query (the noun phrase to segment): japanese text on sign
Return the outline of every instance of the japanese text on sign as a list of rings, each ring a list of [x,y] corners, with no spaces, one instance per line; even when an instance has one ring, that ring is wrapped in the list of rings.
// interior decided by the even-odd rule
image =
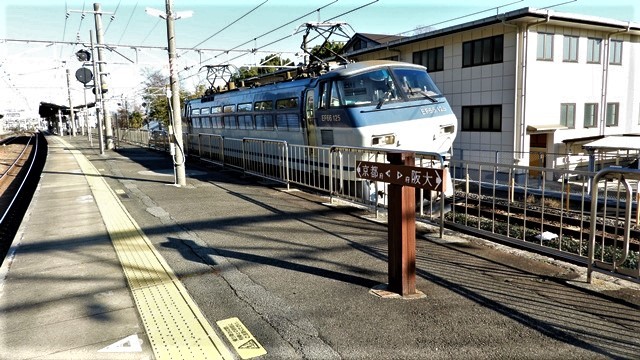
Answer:
[[[364,161],[358,161],[356,167],[357,177],[370,180],[390,183],[437,191],[444,191],[444,180],[443,182],[444,173],[443,169],[415,167],[403,165],[396,165],[385,163],[370,162]]]

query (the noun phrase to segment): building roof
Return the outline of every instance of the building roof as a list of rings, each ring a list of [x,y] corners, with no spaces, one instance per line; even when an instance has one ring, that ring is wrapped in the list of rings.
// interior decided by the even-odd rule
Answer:
[[[547,22],[551,25],[562,25],[570,24],[574,27],[581,27],[608,32],[616,32],[614,31],[627,32],[636,35],[640,35],[640,23],[584,15],[569,13],[557,12],[547,9],[539,9],[527,7],[516,10],[468,22],[430,31],[412,36],[393,38],[393,35],[385,35],[387,40],[383,37],[377,39],[382,41],[376,46],[353,51],[345,54],[349,56],[355,56],[380,50],[384,48],[395,47],[429,39],[469,30],[503,22],[512,24],[533,23],[541,21]]]
[[[39,108],[39,115],[44,118],[53,117],[57,116],[59,109],[62,115],[70,115],[69,106],[59,105],[45,102],[41,102]],[[85,107],[84,103],[83,105],[73,106],[74,112],[79,110]],[[87,106],[88,108],[95,107],[95,103],[88,103]]]
[[[343,47],[343,49],[350,49],[357,40],[363,40],[368,43],[378,45],[401,40],[405,38],[404,36],[383,34],[361,33],[356,33],[347,41]]]
[[[640,136],[635,136],[628,135],[624,136],[607,136],[594,141],[589,142],[583,145],[583,148],[587,150],[640,150]]]

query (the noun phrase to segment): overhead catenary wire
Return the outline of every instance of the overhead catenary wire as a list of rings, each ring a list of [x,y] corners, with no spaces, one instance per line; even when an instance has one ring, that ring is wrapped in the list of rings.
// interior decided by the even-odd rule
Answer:
[[[105,35],[108,31],[111,24],[115,19],[115,16],[120,6],[121,2],[121,0],[120,0],[117,5],[115,10],[114,11],[114,12],[110,17],[109,23],[108,23],[104,32]]]
[[[126,33],[136,9],[137,9],[138,5],[139,2],[137,1],[129,17],[121,36],[120,37],[118,41],[118,44],[120,44],[122,40],[122,39]]]
[[[158,25],[159,25],[162,20],[163,19],[158,18],[156,22],[153,26],[149,32],[144,38],[141,42],[140,44],[143,45],[149,37],[154,31]]]
[[[340,0],[333,0],[333,1],[321,7],[306,13],[282,25],[268,31],[241,44],[227,50],[222,51],[218,54],[212,57],[199,62],[203,63],[214,59],[223,54],[226,54],[239,48],[251,42],[261,38],[268,35],[289,25],[300,20],[305,17],[310,15],[316,12],[319,13],[323,9],[335,3]],[[293,34],[288,35],[260,48],[256,48],[252,49],[254,54],[258,50],[278,42],[286,39],[301,32],[299,30]],[[247,55],[249,53],[245,53],[240,56],[236,57],[230,60],[234,60],[240,57]],[[195,74],[189,77],[197,75]]]
[[[70,14],[68,8],[66,0],[65,3],[65,19],[62,37],[61,41],[63,42],[65,41],[66,31],[68,21]],[[62,52],[63,50],[61,46],[60,51],[60,57],[62,57]]]
[[[264,33],[245,42],[241,44],[226,51],[229,52],[238,49],[238,48],[247,44],[253,41],[255,41],[261,38],[296,22],[309,15],[319,11],[335,3],[340,0],[333,0],[333,1],[323,6],[312,11],[308,12],[303,15],[296,18],[282,25]],[[220,55],[226,52],[222,52],[219,54],[212,57],[215,58]],[[212,59],[207,59],[210,60]]]
[[[83,1],[82,10],[82,12],[76,35],[77,42],[78,41],[80,41],[80,33],[84,19],[85,19],[85,7],[86,3],[87,2]]]
[[[194,50],[200,45],[201,45],[212,38],[233,25],[259,8],[263,5],[269,1],[270,0],[264,0],[264,1],[232,22],[205,39],[194,46],[189,50]],[[183,55],[188,51],[186,51],[181,54],[177,57],[179,57]]]
[[[327,23],[337,18],[371,5],[379,1],[380,0],[375,0],[347,11],[334,16],[330,18],[323,21],[323,23]],[[303,30],[298,30],[292,34],[283,37],[264,45],[260,47],[255,48],[254,51],[260,50],[264,48],[272,45],[276,43],[284,40],[303,32]],[[230,59],[227,59],[227,62],[232,62],[230,61],[236,60],[248,54],[244,53]],[[183,80],[190,78],[197,75],[197,73],[187,77]],[[215,65],[222,65],[221,61]],[[312,40],[317,38],[319,36],[315,36]],[[212,60],[213,58],[208,59],[204,61]]]

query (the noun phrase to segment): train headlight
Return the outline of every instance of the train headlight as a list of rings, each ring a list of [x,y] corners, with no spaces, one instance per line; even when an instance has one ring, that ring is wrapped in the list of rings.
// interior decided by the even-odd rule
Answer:
[[[453,125],[449,125],[447,126],[441,126],[440,130],[441,134],[443,134],[454,133],[455,129],[455,126]]]
[[[383,135],[376,135],[372,136],[372,146],[381,145],[390,145],[395,144],[396,140],[396,138],[395,134],[387,134]]]

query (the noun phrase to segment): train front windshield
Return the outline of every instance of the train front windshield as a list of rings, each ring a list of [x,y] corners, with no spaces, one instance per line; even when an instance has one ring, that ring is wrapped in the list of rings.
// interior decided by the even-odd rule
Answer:
[[[395,68],[391,70],[385,69],[377,70],[334,81],[331,93],[331,107],[338,105],[343,106],[368,106],[383,103],[403,102],[426,98],[432,100],[442,94],[425,71],[417,69],[405,68]]]

